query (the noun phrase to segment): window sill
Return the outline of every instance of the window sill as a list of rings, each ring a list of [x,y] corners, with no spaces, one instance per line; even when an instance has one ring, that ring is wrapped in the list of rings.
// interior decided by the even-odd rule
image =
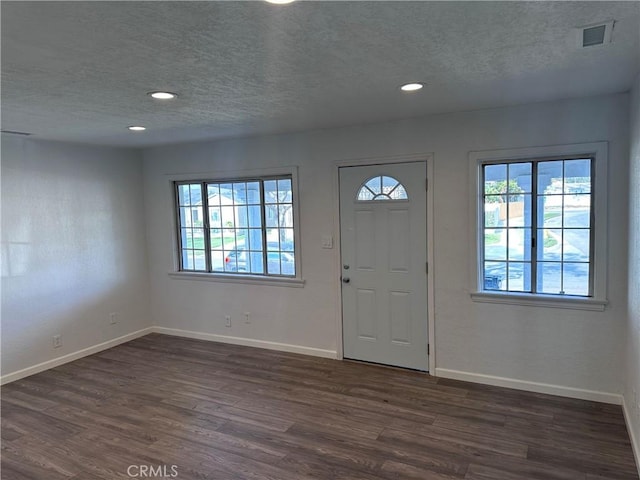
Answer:
[[[532,294],[506,293],[472,292],[471,297],[474,302],[517,305],[568,309],[579,310],[600,311],[604,311],[608,301],[604,300],[589,298],[567,297],[562,297],[550,295]]]
[[[169,272],[169,277],[174,279],[203,281],[227,283],[232,283],[277,286],[303,288],[305,283],[304,279],[297,278],[275,277],[269,277],[253,275],[227,274],[218,274],[189,272]]]

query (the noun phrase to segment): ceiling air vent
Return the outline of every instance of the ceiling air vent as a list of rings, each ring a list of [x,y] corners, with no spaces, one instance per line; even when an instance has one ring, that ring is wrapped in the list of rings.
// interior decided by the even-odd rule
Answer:
[[[584,26],[578,29],[579,37],[579,46],[584,48],[587,47],[606,44],[611,42],[611,39],[614,21],[605,22]]]

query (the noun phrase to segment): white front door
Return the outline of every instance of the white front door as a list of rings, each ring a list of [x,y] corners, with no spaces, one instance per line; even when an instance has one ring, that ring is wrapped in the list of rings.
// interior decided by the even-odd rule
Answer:
[[[426,162],[349,167],[339,169],[342,281],[343,344],[345,358],[353,359],[428,371],[426,236]]]

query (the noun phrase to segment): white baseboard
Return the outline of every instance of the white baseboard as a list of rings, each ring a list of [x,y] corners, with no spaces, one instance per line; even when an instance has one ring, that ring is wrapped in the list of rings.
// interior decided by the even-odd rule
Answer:
[[[127,342],[143,336],[153,332],[153,327],[148,327],[108,341],[74,352],[68,354],[15,372],[10,373],[0,377],[0,385],[15,381],[73,361],[113,347]]]
[[[606,403],[620,405],[622,405],[623,400],[622,395],[613,393],[588,390],[557,385],[534,382],[502,377],[474,373],[440,368],[435,368],[435,376],[464,381],[533,392]]]
[[[333,359],[337,359],[337,352],[333,350],[328,350],[289,344],[280,343],[246,338],[221,335],[161,327],[153,327],[153,332],[158,333],[182,337],[211,341],[246,346],[254,347],[300,354]]]
[[[631,420],[632,416],[632,412],[628,408],[624,396],[622,398],[622,407],[626,425],[627,429],[630,439],[638,471],[640,477],[640,440],[634,433],[633,426]]]

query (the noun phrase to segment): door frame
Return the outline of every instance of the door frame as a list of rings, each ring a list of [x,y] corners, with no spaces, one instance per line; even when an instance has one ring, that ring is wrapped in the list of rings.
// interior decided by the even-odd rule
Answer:
[[[433,169],[434,153],[416,153],[403,155],[347,159],[335,161],[332,170],[333,184],[334,240],[334,274],[336,289],[336,297],[338,301],[336,305],[337,357],[340,361],[344,358],[343,335],[342,286],[340,279],[342,270],[341,261],[340,195],[339,172],[341,168],[350,167],[419,162],[425,162],[428,180],[426,214],[427,241],[426,250],[428,266],[427,285],[427,322],[429,353],[429,374],[434,375],[436,367],[434,284],[433,278],[434,266],[434,184]]]

